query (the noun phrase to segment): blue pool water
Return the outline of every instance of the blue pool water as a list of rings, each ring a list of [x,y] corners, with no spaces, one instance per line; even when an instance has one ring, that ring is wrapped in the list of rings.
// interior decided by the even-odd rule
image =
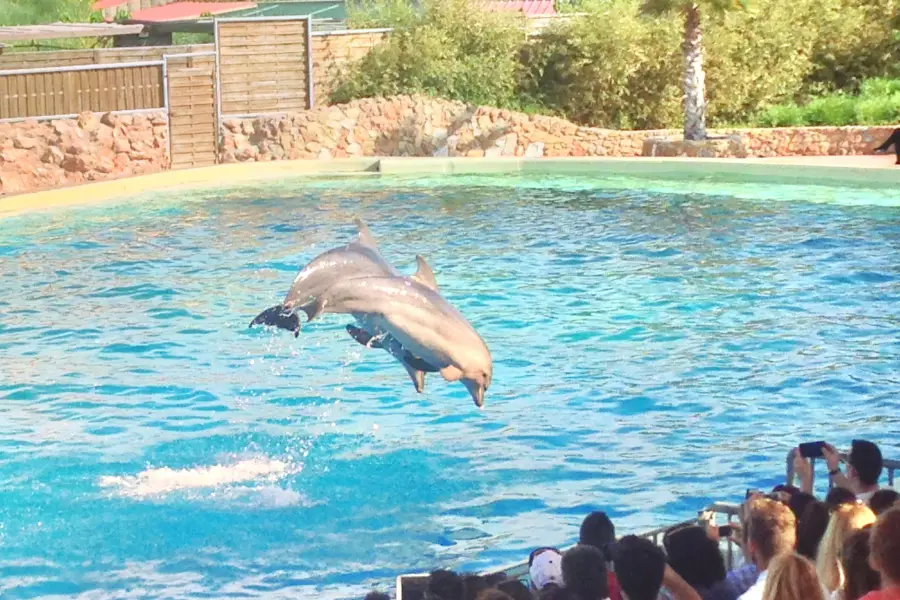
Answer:
[[[521,560],[534,545],[571,543],[583,514],[598,506],[607,509],[624,532],[688,517],[706,501],[737,499],[746,487],[778,482],[785,452],[796,442],[825,438],[841,444],[860,436],[884,443],[887,456],[900,457],[900,190],[569,176],[458,176],[453,178],[300,180],[194,191],[160,191],[131,202],[25,215],[0,222],[0,598],[217,598],[358,597],[368,586],[389,584],[396,574],[442,566],[478,568]],[[475,409],[463,386],[430,377],[426,394],[417,396],[402,369],[386,353],[360,348],[342,330],[347,320],[332,315],[305,328],[301,336],[246,327],[255,314],[282,299],[298,268],[316,254],[352,238],[355,215],[365,217],[388,259],[410,274],[416,252],[428,257],[443,292],[481,332],[495,357],[494,380],[483,411]]]

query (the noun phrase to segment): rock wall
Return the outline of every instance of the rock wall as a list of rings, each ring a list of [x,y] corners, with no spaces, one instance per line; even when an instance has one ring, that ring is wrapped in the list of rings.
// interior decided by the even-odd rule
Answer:
[[[835,127],[719,130],[709,133],[722,139],[700,144],[671,144],[679,131],[623,131],[583,127],[559,118],[526,114],[418,96],[401,96],[387,99],[367,99],[284,116],[226,120],[222,128],[221,160],[225,162],[309,158],[322,159],[361,156],[524,156],[528,157],[593,156],[708,156],[723,157],[858,154],[870,153],[892,131],[893,127]],[[656,143],[644,144],[649,139]]]
[[[355,31],[321,32],[314,32],[312,40],[314,106],[324,106],[329,104],[329,97],[335,86],[336,82],[351,65],[365,56],[371,49],[387,40],[390,34],[389,30],[353,30]]]
[[[84,113],[75,118],[46,121],[29,120],[11,123],[0,123],[0,194],[10,194],[161,171],[168,167],[168,126],[165,111],[157,113],[127,115]]]

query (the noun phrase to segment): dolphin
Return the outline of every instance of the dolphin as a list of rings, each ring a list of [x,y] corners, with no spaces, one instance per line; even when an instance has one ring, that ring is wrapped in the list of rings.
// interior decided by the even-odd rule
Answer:
[[[484,341],[467,320],[434,289],[413,278],[398,276],[375,276],[363,278],[345,279],[334,283],[313,301],[301,307],[310,321],[326,313],[354,315],[366,332],[373,332],[375,337],[389,336],[415,357],[436,368],[446,381],[461,381],[468,390],[477,407],[483,407],[485,393],[490,385],[492,376],[492,358]]]
[[[260,324],[273,326],[293,332],[296,338],[299,334],[301,326],[297,311],[312,303],[325,290],[337,280],[373,276],[402,276],[380,253],[374,238],[365,223],[360,219],[354,219],[359,233],[350,243],[324,252],[316,257],[305,266],[296,277],[283,302],[262,312],[251,321],[249,328]],[[388,335],[376,336],[363,328],[348,325],[347,329],[352,338],[367,347],[384,349],[404,366],[419,393],[424,392],[425,372],[437,372],[437,368],[412,355]],[[418,270],[412,277],[437,291],[437,285],[433,272],[422,257],[417,256]]]

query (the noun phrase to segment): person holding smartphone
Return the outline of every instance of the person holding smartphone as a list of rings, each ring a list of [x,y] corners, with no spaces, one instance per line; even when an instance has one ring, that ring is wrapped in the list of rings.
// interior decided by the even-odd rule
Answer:
[[[880,489],[878,482],[883,469],[883,458],[880,450],[875,443],[865,440],[853,440],[847,460],[847,471],[845,475],[840,469],[841,461],[840,455],[832,445],[826,443],[822,449],[822,454],[828,466],[829,474],[833,479],[834,485],[848,489],[855,493],[859,501],[868,504],[873,494]]]

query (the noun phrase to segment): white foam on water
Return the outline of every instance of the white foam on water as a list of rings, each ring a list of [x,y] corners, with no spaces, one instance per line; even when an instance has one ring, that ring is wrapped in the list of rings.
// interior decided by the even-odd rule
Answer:
[[[232,464],[218,464],[211,466],[177,469],[167,467],[151,468],[132,476],[102,476],[99,481],[100,487],[115,488],[119,495],[137,498],[161,495],[178,491],[220,487],[232,484],[262,481],[273,482],[285,476],[299,471],[298,465],[266,457],[260,457],[241,460]]]

